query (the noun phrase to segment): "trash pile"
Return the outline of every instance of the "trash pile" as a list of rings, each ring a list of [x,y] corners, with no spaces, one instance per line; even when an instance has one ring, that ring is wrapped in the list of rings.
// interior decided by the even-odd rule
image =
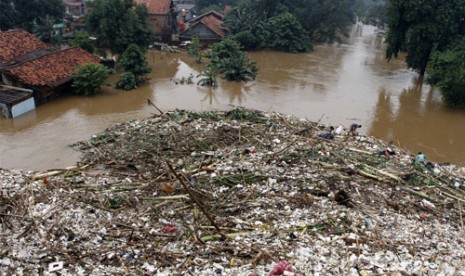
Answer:
[[[407,152],[390,145],[393,155],[378,154],[387,146],[374,137],[337,135],[332,139],[320,138],[328,126],[279,114],[237,108],[227,111],[191,112],[178,110],[149,118],[115,125],[86,141],[76,143],[73,147],[83,153],[81,161],[75,167],[38,173],[0,170],[1,191],[0,204],[0,273],[7,275],[37,274],[52,275],[364,275],[465,275],[465,232],[462,210],[465,206],[465,170],[449,164],[426,166]]]

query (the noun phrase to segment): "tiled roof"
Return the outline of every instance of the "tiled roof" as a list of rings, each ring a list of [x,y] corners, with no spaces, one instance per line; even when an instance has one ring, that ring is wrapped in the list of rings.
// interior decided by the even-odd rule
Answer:
[[[217,12],[213,10],[206,12],[196,17],[189,21],[190,24],[194,24],[194,23],[198,22],[205,17],[213,16],[219,20],[223,20],[224,16],[222,13]]]
[[[65,4],[64,2],[65,6],[75,6],[79,7],[85,4],[82,2],[65,2]]]
[[[145,4],[148,10],[148,14],[159,14],[163,15],[171,13],[170,12],[170,11],[172,0],[135,0],[136,5],[137,4]]]
[[[68,81],[79,65],[87,63],[99,63],[99,58],[78,47],[74,47],[59,51],[30,60],[11,67],[6,70],[6,73],[13,76],[23,83],[30,86],[45,86],[54,87]]]
[[[0,64],[12,60],[16,58],[27,54],[39,49],[50,48],[47,45],[38,39],[33,35],[23,30],[9,30],[11,31],[0,32]]]
[[[200,22],[201,22],[215,33],[221,37],[223,37],[226,35],[225,31],[221,26],[221,25],[223,22],[223,21],[218,19],[218,18],[213,15],[203,17]]]

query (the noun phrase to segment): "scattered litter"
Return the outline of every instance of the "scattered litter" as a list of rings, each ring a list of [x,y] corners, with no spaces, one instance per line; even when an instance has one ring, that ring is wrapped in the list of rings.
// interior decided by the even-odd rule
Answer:
[[[331,140],[318,138],[326,126],[280,114],[237,108],[228,111],[189,112],[177,110],[148,118],[114,125],[89,140],[76,143],[73,147],[82,152],[82,159],[73,167],[43,172],[28,172],[0,169],[0,275],[37,275],[49,272],[73,275],[287,275],[465,275],[465,235],[462,210],[465,202],[465,169],[449,165],[432,164],[432,170],[415,160],[416,156],[391,145],[392,156],[379,155],[379,151],[389,146],[373,137],[335,135]]]
[[[62,269],[63,269],[63,266],[65,264],[61,261],[57,262],[54,262],[49,264],[48,267],[48,272],[53,272],[58,271]]]

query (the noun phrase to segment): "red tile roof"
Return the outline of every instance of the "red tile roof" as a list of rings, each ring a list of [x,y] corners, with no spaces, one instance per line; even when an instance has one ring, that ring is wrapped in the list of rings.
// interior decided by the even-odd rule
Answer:
[[[221,27],[221,25],[223,22],[223,21],[218,19],[218,18],[213,15],[203,17],[200,22],[201,22],[215,33],[221,37],[224,37],[226,34],[225,30]]]
[[[14,59],[32,52],[36,50],[41,49],[49,48],[50,47],[38,39],[33,35],[23,30],[9,30],[11,31],[0,32],[0,64]]]
[[[148,10],[148,14],[157,14],[162,15],[169,14],[171,6],[172,0],[135,0],[136,5],[137,4],[145,4]]]
[[[71,79],[73,73],[75,72],[79,65],[87,63],[99,63],[99,58],[78,47],[74,47],[59,51],[46,55],[21,63],[9,68],[5,72],[10,75],[13,76],[26,85],[33,86],[44,86],[55,87]]]

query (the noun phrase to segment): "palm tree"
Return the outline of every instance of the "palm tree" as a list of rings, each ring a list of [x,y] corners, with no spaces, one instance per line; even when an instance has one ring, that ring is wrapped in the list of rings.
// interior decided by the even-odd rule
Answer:
[[[258,69],[255,62],[249,60],[244,52],[238,52],[228,58],[223,59],[220,63],[219,72],[222,73],[224,78],[231,81],[248,81],[255,80],[258,73]]]
[[[209,64],[207,70],[205,70],[196,77],[202,77],[197,83],[197,85],[205,86],[216,87],[218,86],[218,83],[216,77],[218,73],[218,72],[215,67],[211,64]]]

